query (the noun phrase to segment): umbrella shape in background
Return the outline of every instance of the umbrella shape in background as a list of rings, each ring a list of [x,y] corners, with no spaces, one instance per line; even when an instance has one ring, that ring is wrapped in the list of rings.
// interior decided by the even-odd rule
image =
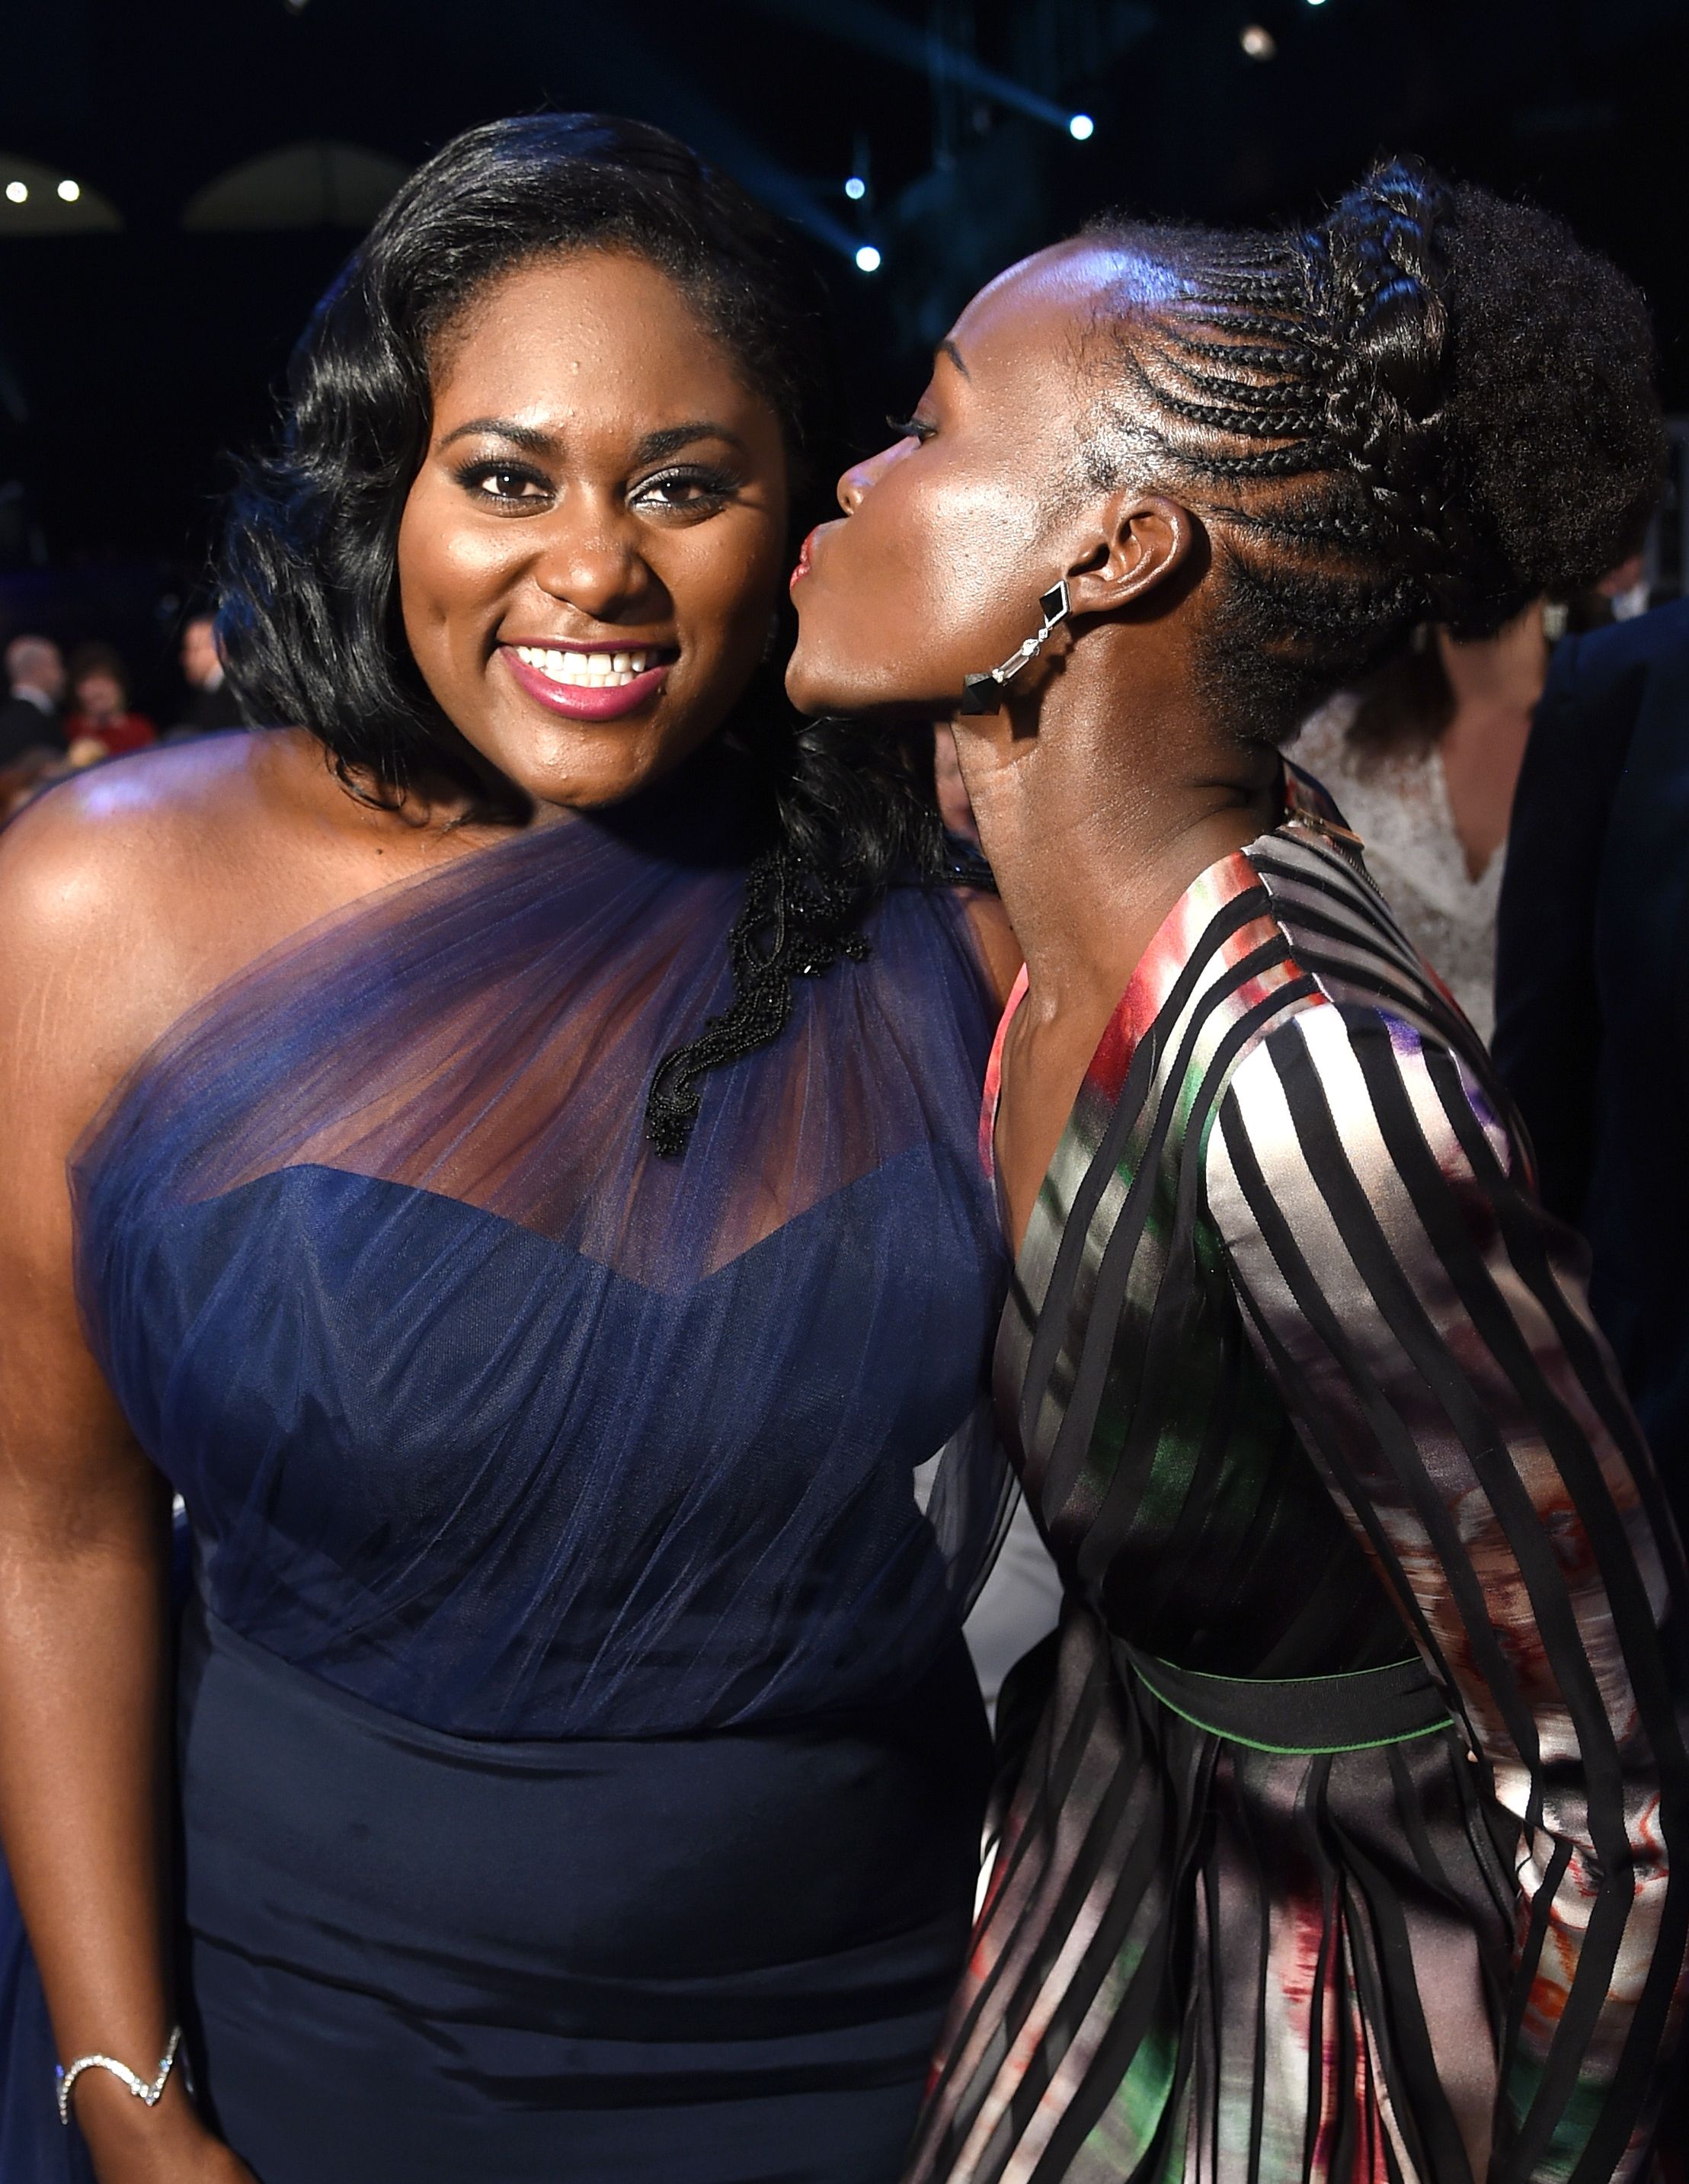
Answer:
[[[77,232],[113,232],[122,229],[125,222],[107,197],[77,178],[31,159],[0,150],[0,239],[29,236],[64,236]]]
[[[196,231],[269,231],[334,227],[362,230],[368,226],[405,178],[408,169],[400,161],[356,145],[330,140],[309,140],[278,148],[230,169],[197,192],[183,211],[182,226]]]

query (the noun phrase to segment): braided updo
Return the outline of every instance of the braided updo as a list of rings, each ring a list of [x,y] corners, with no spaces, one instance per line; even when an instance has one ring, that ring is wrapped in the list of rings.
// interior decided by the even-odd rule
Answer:
[[[1128,476],[1159,477],[1207,517],[1221,568],[1198,663],[1205,693],[1220,716],[1250,740],[1279,742],[1332,689],[1365,671],[1421,621],[1443,623],[1458,639],[1490,636],[1536,597],[1590,585],[1632,549],[1663,479],[1664,450],[1647,311],[1638,290],[1550,214],[1442,181],[1416,159],[1381,163],[1314,229],[1269,235],[1097,223],[1086,234],[1158,275],[1126,274],[1117,307],[1105,306],[1103,389],[1086,463],[1090,484],[1108,488]]]

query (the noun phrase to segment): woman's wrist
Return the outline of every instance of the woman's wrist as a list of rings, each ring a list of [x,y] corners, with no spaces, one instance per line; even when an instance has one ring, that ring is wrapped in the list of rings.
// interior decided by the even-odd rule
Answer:
[[[150,2176],[181,2173],[184,2157],[208,2142],[210,2137],[188,2097],[185,2083],[174,2073],[155,2107],[148,2107],[108,2073],[92,2070],[78,2079],[72,2098],[72,2116],[88,2147],[100,2184],[140,2184]]]
[[[68,2125],[77,2085],[91,2070],[102,2070],[113,2076],[149,2109],[157,2106],[173,2074],[183,2036],[179,2025],[171,2031],[155,2075],[146,2079],[121,2059],[100,2051],[91,2051],[58,2069],[58,2103],[61,2124]]]

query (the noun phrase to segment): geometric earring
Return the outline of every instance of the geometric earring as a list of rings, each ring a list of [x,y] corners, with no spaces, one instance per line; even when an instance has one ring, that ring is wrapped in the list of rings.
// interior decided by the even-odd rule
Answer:
[[[993,714],[999,710],[1003,687],[1036,657],[1057,626],[1070,615],[1070,606],[1066,580],[1062,580],[1041,596],[1042,626],[1036,635],[1025,640],[1008,660],[993,670],[965,676],[960,709],[964,715]]]

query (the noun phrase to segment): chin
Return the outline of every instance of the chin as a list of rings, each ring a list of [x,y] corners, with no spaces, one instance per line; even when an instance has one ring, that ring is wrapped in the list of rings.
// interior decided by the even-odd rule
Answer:
[[[670,763],[662,740],[653,735],[648,725],[618,724],[614,728],[584,733],[573,725],[565,732],[505,738],[483,753],[500,772],[536,803],[559,808],[587,809],[615,802],[636,793]]]
[[[825,677],[818,678],[800,664],[798,658],[795,655],[788,664],[784,678],[786,694],[796,709],[801,713],[812,716],[838,709],[827,694]]]
[[[956,710],[958,700],[954,694],[924,696],[892,687],[890,678],[814,670],[794,658],[786,672],[786,690],[794,707],[807,716],[845,716],[873,720],[889,726],[946,717]]]
[[[787,695],[798,711],[811,717],[836,714],[854,714],[874,709],[884,702],[884,694],[871,691],[861,674],[837,669],[805,652],[801,640],[786,670],[785,684]]]

